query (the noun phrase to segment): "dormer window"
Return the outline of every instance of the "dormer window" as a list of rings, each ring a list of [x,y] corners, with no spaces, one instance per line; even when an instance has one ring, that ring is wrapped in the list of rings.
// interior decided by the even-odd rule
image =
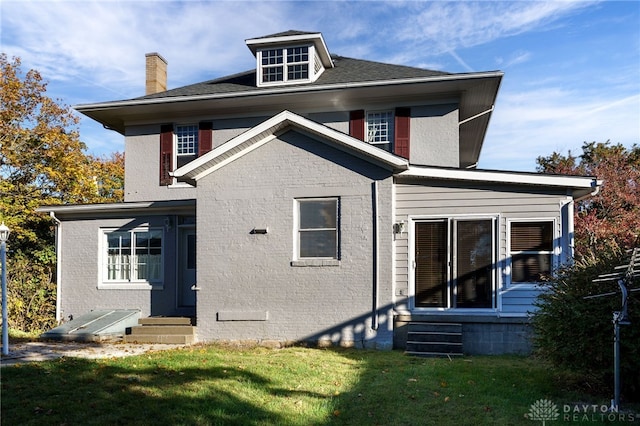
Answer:
[[[293,47],[260,50],[257,52],[261,66],[259,72],[260,75],[259,80],[262,84],[277,83],[286,83],[310,81],[310,51],[313,52],[313,46],[299,46]]]
[[[283,33],[247,40],[247,44],[257,58],[256,80],[258,87],[292,84],[310,83],[316,81],[326,68],[333,68],[333,63],[320,33],[309,33],[297,31],[288,31]]]

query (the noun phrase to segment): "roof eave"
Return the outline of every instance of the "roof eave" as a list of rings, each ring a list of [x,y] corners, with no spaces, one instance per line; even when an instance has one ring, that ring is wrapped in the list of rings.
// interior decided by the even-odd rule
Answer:
[[[315,84],[262,89],[256,89],[239,92],[220,93],[199,95],[151,98],[139,98],[126,100],[74,105],[74,109],[102,124],[105,128],[116,131],[124,135],[125,127],[122,111],[127,110],[155,106],[159,107],[167,105],[178,107],[194,101],[203,102],[212,101],[214,102],[227,99],[249,100],[256,97],[267,97],[279,95],[297,95],[305,93],[317,93],[337,90],[394,86],[430,83],[454,84],[468,80],[487,79],[495,80],[495,89],[490,90],[488,97],[492,101],[488,104],[494,105],[503,72],[497,71],[488,72],[442,75],[425,77],[371,81],[329,84]]]
[[[598,192],[602,182],[595,177],[591,176],[553,175],[534,173],[487,170],[468,170],[462,169],[412,166],[407,170],[395,175],[400,178],[408,178],[465,181],[482,183],[524,185],[532,186],[551,187],[568,189],[572,191],[572,196],[576,201],[594,195]]]

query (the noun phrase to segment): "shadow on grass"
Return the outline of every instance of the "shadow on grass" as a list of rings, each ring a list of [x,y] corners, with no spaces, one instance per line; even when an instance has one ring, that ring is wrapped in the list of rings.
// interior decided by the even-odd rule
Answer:
[[[20,365],[2,369],[2,424],[41,425],[45,424],[120,425],[236,424],[240,425],[281,424],[286,423],[280,414],[260,406],[260,402],[242,398],[236,387],[247,387],[270,388],[270,380],[237,367],[212,367],[171,369],[157,365],[150,368],[146,362],[144,368],[126,367],[75,358],[62,358],[55,361]],[[274,393],[282,395],[287,392],[282,389],[273,389]]]
[[[47,362],[26,364],[2,369],[2,424],[11,425],[365,425],[413,425],[417,424],[460,425],[495,424],[530,424],[525,416],[533,403],[541,399],[551,400],[559,407],[585,396],[568,393],[555,382],[556,372],[533,358],[513,356],[469,357],[452,359],[408,357],[400,351],[289,348],[278,350],[259,348],[236,350],[212,346],[147,355],[116,360],[91,360],[68,358]]]

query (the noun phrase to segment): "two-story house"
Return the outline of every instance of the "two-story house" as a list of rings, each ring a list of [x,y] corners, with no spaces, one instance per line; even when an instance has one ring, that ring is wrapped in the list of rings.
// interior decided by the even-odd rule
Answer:
[[[529,347],[527,326],[541,277],[571,258],[574,202],[598,190],[596,178],[480,170],[476,167],[503,74],[499,72],[449,73],[331,55],[321,33],[289,31],[245,41],[257,62],[254,70],[165,91],[167,62],[158,54],[147,54],[147,95],[134,99],[82,105],[75,109],[125,137],[125,202],[118,204],[42,207],[56,219],[58,235],[58,315],[60,319],[103,309],[136,309],[144,316],[193,317],[199,341],[236,340],[327,343],[382,348],[400,347],[419,352],[476,353],[526,352]]]

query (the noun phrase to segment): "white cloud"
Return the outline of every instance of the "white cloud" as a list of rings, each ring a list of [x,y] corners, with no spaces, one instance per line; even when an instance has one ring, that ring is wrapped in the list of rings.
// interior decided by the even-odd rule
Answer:
[[[619,98],[602,94],[596,97],[587,96],[577,92],[550,87],[545,89],[506,93],[499,100],[487,137],[480,164],[482,168],[531,171],[535,169],[535,159],[539,156],[546,156],[555,151],[564,153],[568,151],[579,152],[583,142],[603,142],[607,140],[629,146],[638,142],[640,109],[640,93]]]

